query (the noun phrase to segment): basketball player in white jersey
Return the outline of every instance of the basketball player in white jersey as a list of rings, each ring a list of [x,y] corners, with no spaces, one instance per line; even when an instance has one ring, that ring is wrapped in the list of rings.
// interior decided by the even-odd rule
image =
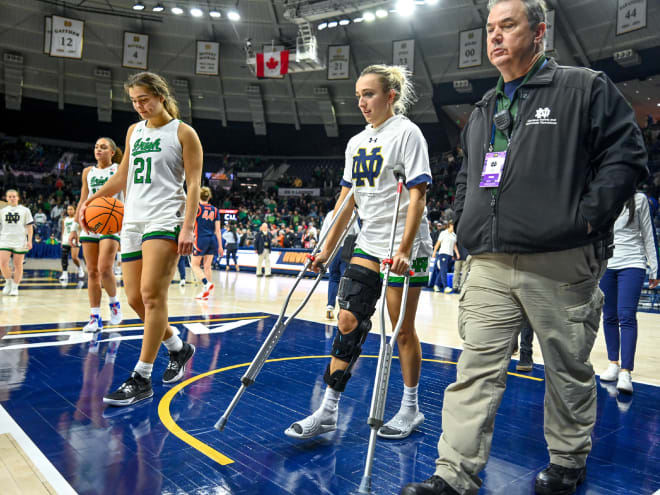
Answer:
[[[400,409],[394,417],[379,429],[378,436],[394,439],[405,438],[424,421],[424,415],[419,410],[417,397],[421,366],[421,346],[414,327],[414,322],[421,288],[428,282],[428,261],[432,248],[426,215],[426,187],[432,181],[426,142],[419,128],[403,115],[415,96],[409,74],[403,67],[374,65],[365,68],[356,84],[356,93],[360,110],[368,124],[365,129],[349,141],[346,151],[346,162],[341,192],[335,207],[336,212],[350,189],[354,187],[354,196],[329,233],[321,253],[316,258],[312,267],[317,272],[326,261],[348,222],[353,206],[357,206],[362,225],[352,259],[341,280],[338,296],[339,303],[338,330],[333,344],[332,357],[323,376],[327,386],[322,404],[313,414],[289,427],[284,434],[296,438],[309,438],[336,429],[339,400],[371,326],[371,319],[381,292],[381,266],[388,253],[393,213],[400,215],[395,236],[390,278],[386,293],[387,307],[393,327],[397,322],[401,303],[404,274],[411,269],[410,286],[403,324],[397,341],[404,386],[404,391]],[[402,164],[405,170],[405,182],[398,213],[394,210],[397,186],[392,167]]]
[[[62,282],[68,282],[68,259],[70,254],[74,264],[78,269],[78,278],[84,277],[84,269],[79,258],[79,243],[80,227],[76,220],[75,213],[75,207],[69,204],[66,209],[67,216],[61,219],[61,248],[62,254],[61,259],[62,273],[59,279]]]
[[[31,249],[34,230],[32,214],[28,208],[19,204],[19,193],[12,188],[6,191],[6,199],[9,204],[0,210],[0,269],[5,279],[5,283],[2,293],[11,296],[18,296],[18,289],[23,273],[23,261],[26,253]],[[12,277],[10,261],[13,254],[14,272]]]
[[[122,322],[121,306],[117,294],[117,284],[113,269],[114,260],[119,247],[119,235],[99,235],[84,228],[80,236],[84,257],[87,265],[88,279],[88,294],[90,306],[90,320],[83,328],[83,332],[97,332],[103,330],[103,321],[101,315],[102,286],[108,295],[110,310],[110,324],[116,325]],[[83,169],[81,195],[75,218],[79,218],[81,205],[99,190],[111,177],[117,173],[118,165],[122,159],[122,152],[111,138],[101,137],[95,142],[94,153],[97,164]],[[123,200],[123,194],[121,190],[114,195],[118,200]]]
[[[144,322],[144,336],[139,360],[131,376],[114,392],[108,394],[103,398],[105,403],[116,406],[125,406],[153,396],[151,374],[161,341],[169,351],[170,361],[161,380],[166,383],[176,382],[183,377],[186,365],[195,352],[195,347],[180,340],[177,331],[168,325],[167,295],[179,255],[191,255],[193,246],[193,232],[198,205],[203,157],[202,146],[194,129],[179,120],[178,106],[165,80],[156,74],[145,72],[130,76],[125,87],[134,108],[143,120],[127,129],[126,153],[115,175],[98,191],[87,200],[85,206],[96,197],[112,195],[126,188],[126,196],[121,243],[122,266],[125,289],[129,303]],[[184,180],[187,188],[187,197],[184,191]]]

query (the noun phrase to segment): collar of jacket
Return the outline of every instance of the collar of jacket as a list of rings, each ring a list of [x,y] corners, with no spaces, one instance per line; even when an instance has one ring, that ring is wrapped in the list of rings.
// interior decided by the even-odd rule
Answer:
[[[524,83],[524,87],[533,86],[545,86],[551,84],[553,78],[558,66],[557,62],[552,58],[548,58],[547,63],[542,67],[529,80]],[[496,95],[496,86],[486,92],[480,101],[478,101],[475,105],[479,107],[487,107]]]

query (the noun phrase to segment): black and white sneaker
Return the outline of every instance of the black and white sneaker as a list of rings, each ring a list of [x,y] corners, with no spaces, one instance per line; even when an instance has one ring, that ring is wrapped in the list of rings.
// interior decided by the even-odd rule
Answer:
[[[184,375],[187,362],[191,359],[195,352],[195,346],[191,344],[184,342],[181,350],[177,352],[169,352],[170,360],[168,365],[163,375],[163,383],[173,383],[179,381]]]
[[[152,388],[151,379],[145,378],[135,371],[133,371],[130,377],[115,391],[104,396],[103,403],[115,406],[127,406],[152,397],[154,393]]]

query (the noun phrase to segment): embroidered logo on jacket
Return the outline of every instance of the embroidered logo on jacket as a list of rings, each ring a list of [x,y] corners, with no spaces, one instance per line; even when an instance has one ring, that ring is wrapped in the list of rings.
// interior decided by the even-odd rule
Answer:
[[[548,107],[539,107],[535,113],[535,117],[527,120],[525,126],[534,125],[557,125],[557,119],[550,117],[551,113],[551,109]]]

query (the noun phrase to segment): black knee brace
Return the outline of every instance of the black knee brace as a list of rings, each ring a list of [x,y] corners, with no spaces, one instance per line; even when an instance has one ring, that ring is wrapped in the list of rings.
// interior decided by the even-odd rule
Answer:
[[[347,383],[351,376],[350,370],[361,353],[362,346],[371,328],[371,324],[370,320],[362,320],[356,329],[346,334],[337,331],[333,344],[332,351],[332,356],[342,361],[349,363],[348,368],[330,373],[330,363],[327,367],[324,376],[324,380],[330,387],[339,392],[343,392]]]
[[[71,247],[69,246],[62,246],[61,253],[61,260],[62,270],[65,271],[68,269],[68,260],[71,249]]]

